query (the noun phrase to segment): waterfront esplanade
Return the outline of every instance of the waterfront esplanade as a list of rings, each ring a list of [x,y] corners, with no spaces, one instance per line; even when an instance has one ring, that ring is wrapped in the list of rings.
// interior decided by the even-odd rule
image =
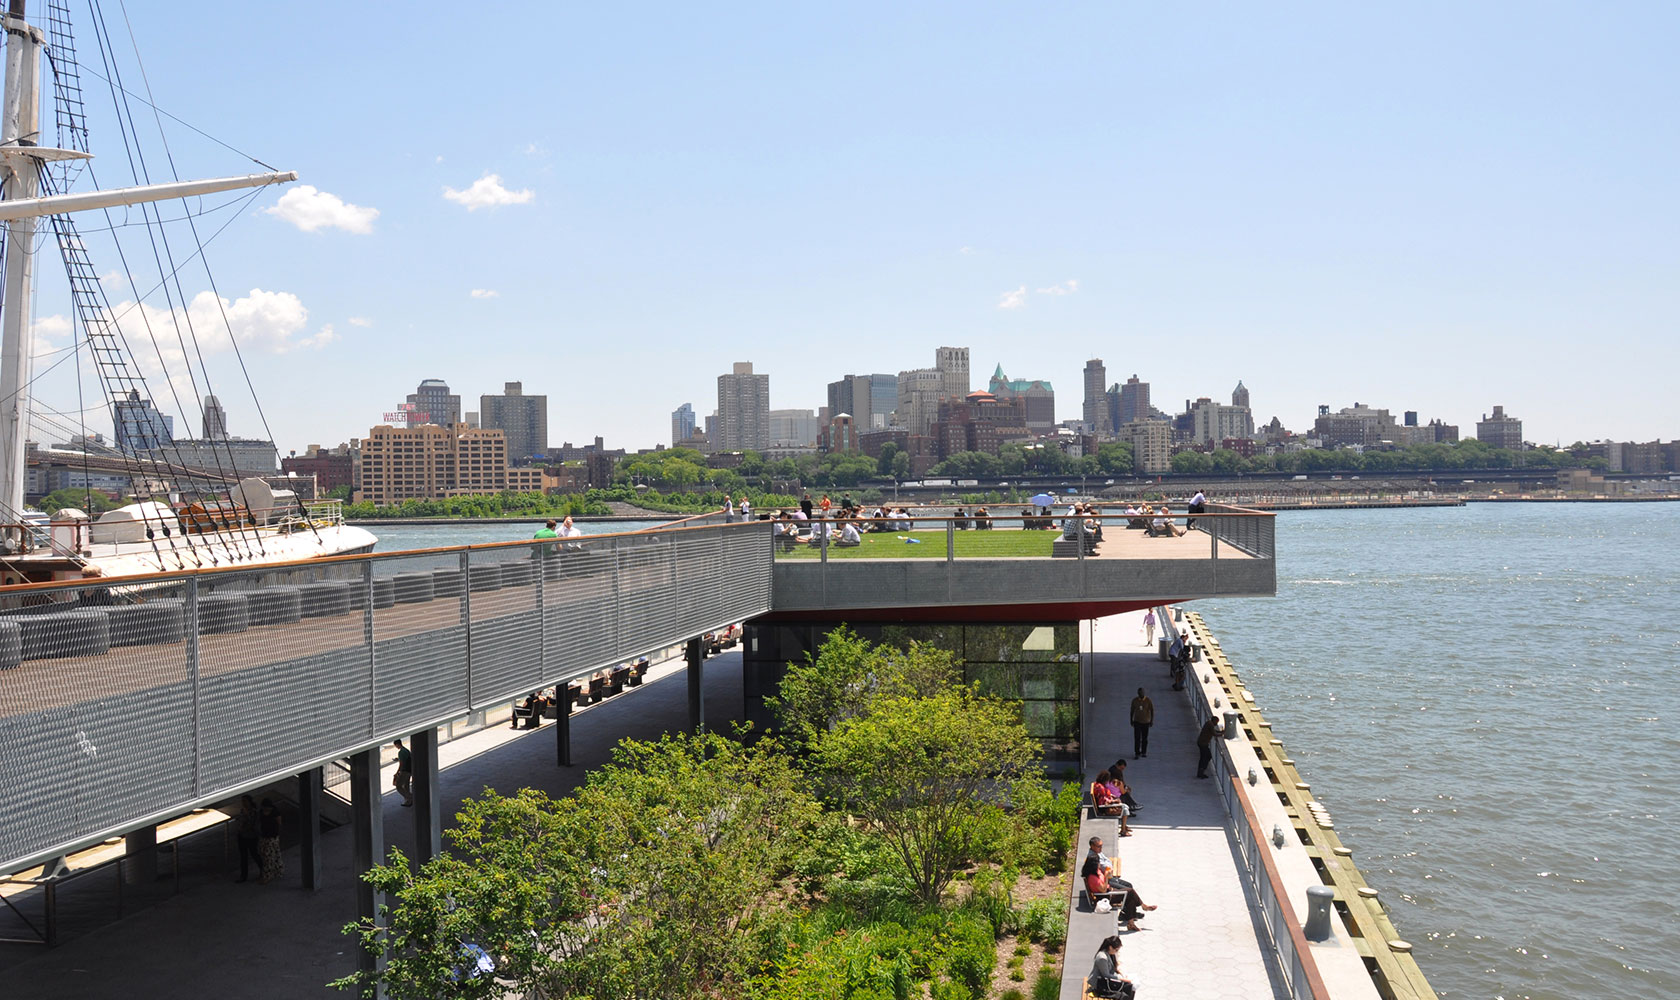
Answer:
[[[703,517],[641,532],[343,557],[257,569],[233,567],[112,580],[0,588],[0,873],[43,866],[43,882],[66,876],[63,858],[110,837],[127,837],[130,851],[143,857],[159,823],[277,782],[295,780],[303,825],[304,885],[318,877],[315,844],[324,765],[349,761],[352,839],[360,867],[383,855],[378,751],[396,737],[411,739],[417,839],[422,857],[440,850],[441,822],[435,795],[437,726],[541,688],[559,686],[650,651],[687,645],[691,722],[703,725],[701,635],[734,622],[748,622],[744,675],[749,708],[773,688],[779,665],[841,621],[867,628],[962,629],[963,656],[1001,694],[1013,683],[1024,702],[1048,701],[1046,748],[1076,754],[1080,672],[1045,668],[1070,662],[1065,630],[1081,620],[1163,602],[1275,593],[1272,514],[1216,507],[1181,536],[1152,537],[1105,517],[1101,544],[997,517],[991,530],[965,530],[953,519],[925,519],[849,551],[826,540],[782,545],[769,521],[727,524]],[[557,763],[569,763],[565,699],[555,730]]]

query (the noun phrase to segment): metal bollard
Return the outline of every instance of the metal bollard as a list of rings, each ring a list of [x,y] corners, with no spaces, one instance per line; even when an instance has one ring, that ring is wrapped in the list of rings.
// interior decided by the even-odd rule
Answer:
[[[1308,940],[1319,941],[1327,940],[1331,935],[1330,910],[1335,894],[1333,889],[1327,886],[1312,886],[1306,889],[1308,917],[1302,932]]]
[[[1227,710],[1224,714],[1224,738],[1228,740],[1235,739],[1241,731],[1240,718],[1239,713]]]

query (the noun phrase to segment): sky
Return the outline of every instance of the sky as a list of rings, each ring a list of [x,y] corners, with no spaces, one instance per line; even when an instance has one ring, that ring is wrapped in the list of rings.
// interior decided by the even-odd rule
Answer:
[[[1078,418],[1085,360],[1104,358],[1111,382],[1138,374],[1163,410],[1247,384],[1257,419],[1307,429],[1319,404],[1412,410],[1462,427],[1501,403],[1536,443],[1680,438],[1680,419],[1665,390],[1680,360],[1680,117],[1679,6],[1651,3],[1235,4],[478,4],[465,8],[349,2],[308,8],[184,1],[158,7],[101,2],[127,88],[227,145],[301,177],[294,185],[164,206],[169,219],[193,212],[211,271],[190,262],[177,272],[199,345],[171,340],[161,291],[137,309],[119,259],[95,257],[122,326],[163,397],[157,355],[200,353],[235,434],[276,439],[282,453],[363,436],[425,378],[445,378],[470,410],[509,380],[549,397],[549,440],[636,448],[669,442],[669,411],[689,401],[702,416],[716,408],[716,376],[742,360],[769,374],[773,408],[817,408],[840,376],[930,366],[937,345],[969,346],[976,388],[1000,362],[1010,377],[1051,380],[1059,419]],[[62,270],[49,255],[37,269],[37,396],[66,422],[106,426],[92,369],[76,370]],[[134,182],[114,119],[93,31],[80,18],[77,33],[100,186]],[[261,168],[165,118],[169,156],[181,177],[222,176]],[[131,226],[125,258],[143,293],[167,270]],[[151,113],[132,101],[152,177],[169,169]],[[234,327],[265,427],[219,321]],[[177,266],[195,244],[179,221],[170,235]],[[174,388],[195,427],[191,387],[173,365]]]

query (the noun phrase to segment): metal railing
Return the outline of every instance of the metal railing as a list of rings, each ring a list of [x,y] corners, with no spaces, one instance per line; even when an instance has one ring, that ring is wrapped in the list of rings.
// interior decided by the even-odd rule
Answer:
[[[637,532],[321,559],[247,569],[204,570],[92,582],[0,587],[0,871],[13,871],[145,823],[156,822],[324,763],[771,610],[770,526],[752,523],[651,529]]]
[[[1275,514],[1236,506],[1221,504],[1207,504],[1205,512],[1187,517],[1189,525],[1193,530],[1207,533],[1212,537],[1214,552],[1223,543],[1256,558],[1271,559],[1275,557]]]

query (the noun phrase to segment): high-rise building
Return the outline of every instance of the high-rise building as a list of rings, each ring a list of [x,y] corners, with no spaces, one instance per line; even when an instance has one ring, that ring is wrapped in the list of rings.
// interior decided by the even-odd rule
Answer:
[[[828,397],[827,418],[831,419],[842,413],[851,415],[857,427],[868,427],[871,422],[873,407],[872,376],[846,375],[841,380],[828,384]]]
[[[324,448],[315,444],[308,445],[303,456],[293,455],[281,460],[282,474],[315,477],[317,494],[322,494],[339,487],[356,487],[359,479],[361,451],[360,440],[353,439],[332,448]]]
[[[203,400],[202,436],[204,440],[219,440],[228,438],[226,414],[216,395],[206,395]]]
[[[823,453],[856,452],[859,448],[857,425],[853,417],[849,413],[841,412],[832,416],[822,427],[817,443],[819,451]]]
[[[1216,446],[1228,439],[1253,439],[1253,425],[1252,414],[1246,406],[1223,405],[1202,396],[1188,409],[1193,418],[1192,440],[1198,444],[1210,444]]]
[[[896,374],[874,373],[869,376],[870,413],[868,426],[863,430],[883,429],[891,424],[898,397],[898,378]]]
[[[1054,392],[1050,382],[1045,380],[1009,380],[999,363],[990,382],[989,390],[999,401],[1017,398],[1022,399],[1025,405],[1025,425],[1032,431],[1049,432],[1055,426],[1054,403]]]
[[[769,431],[769,445],[770,449],[809,448],[817,445],[820,426],[816,413],[809,409],[779,409],[768,411]]]
[[[1100,439],[1110,437],[1113,429],[1110,423],[1110,416],[1106,395],[1106,367],[1101,359],[1089,359],[1084,367],[1084,390],[1082,420],[1088,429]]]
[[[1237,407],[1250,408],[1250,396],[1249,391],[1240,379],[1231,394],[1231,405]]]
[[[547,395],[523,395],[521,382],[506,382],[503,395],[481,395],[480,426],[486,430],[498,429],[504,432],[507,452],[511,463],[519,464],[533,457],[542,457],[547,455]]]
[[[1150,383],[1139,381],[1138,376],[1134,373],[1124,384],[1119,387],[1117,428],[1131,422],[1150,420]]]
[[[461,396],[451,393],[448,384],[440,379],[426,379],[421,382],[414,393],[407,397],[408,408],[407,425],[412,428],[427,423],[449,427],[461,421]]]
[[[163,414],[150,399],[142,398],[138,389],[131,389],[126,398],[114,401],[114,422],[116,447],[130,453],[155,450],[170,445],[174,438],[173,417]]]
[[[1493,447],[1514,450],[1520,450],[1524,447],[1522,435],[1522,420],[1507,416],[1502,405],[1495,405],[1491,418],[1485,414],[1477,424],[1477,439]]]
[[[446,428],[429,423],[410,428],[398,428],[387,425],[373,427],[361,447],[362,491],[365,499],[383,507],[412,497],[425,499],[461,495],[498,493],[508,487],[509,477],[505,436],[499,429],[472,429],[459,424]]]
[[[1343,446],[1375,447],[1383,441],[1397,441],[1402,434],[1389,411],[1356,403],[1333,414],[1328,412],[1328,406],[1320,406],[1321,415],[1315,420],[1313,434],[1320,439],[1325,447],[1333,448]]]
[[[1031,439],[1032,435],[1025,422],[1026,402],[1021,396],[1001,400],[989,392],[975,391],[962,400],[941,399],[933,432],[941,459],[963,451],[974,451],[997,454],[1004,443]]]
[[[1134,458],[1133,467],[1136,473],[1146,475],[1157,475],[1171,471],[1171,449],[1172,427],[1166,420],[1139,420],[1124,424],[1117,430],[1118,439],[1132,444]]]
[[[967,396],[970,390],[970,353],[968,348],[939,347],[936,351],[936,367],[943,375],[942,398],[950,398],[961,399]]]
[[[752,362],[735,362],[731,373],[718,376],[718,406],[715,436],[708,434],[715,452],[733,452],[751,450],[762,452],[768,449],[770,441],[769,414],[769,375],[754,374]]]
[[[937,418],[939,401],[943,398],[946,384],[944,373],[936,368],[901,371],[897,377],[897,394],[896,411],[899,423],[915,435],[926,435]]]
[[[673,446],[692,439],[696,428],[696,416],[692,404],[684,402],[671,415],[672,426],[671,435],[671,441]]]

